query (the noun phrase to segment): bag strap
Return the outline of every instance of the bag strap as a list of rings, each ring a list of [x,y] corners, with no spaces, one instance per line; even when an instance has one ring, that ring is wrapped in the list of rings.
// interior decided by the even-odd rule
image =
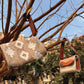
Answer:
[[[70,45],[70,47],[75,53],[75,54],[79,55],[79,54],[75,49],[69,40],[66,38],[66,42],[67,40]]]
[[[31,15],[29,13],[29,23],[32,33],[33,36],[36,36],[37,32],[37,30],[32,19]]]
[[[59,60],[60,59],[61,61],[64,57],[64,48],[65,42],[66,41],[70,44],[70,48],[78,55],[80,55],[78,53],[73,46],[70,41],[66,38],[63,38],[66,40],[63,42],[61,43],[60,54]]]
[[[63,56],[64,54],[64,48],[65,42],[63,42],[61,43],[60,54],[60,60],[61,60],[65,57]]]

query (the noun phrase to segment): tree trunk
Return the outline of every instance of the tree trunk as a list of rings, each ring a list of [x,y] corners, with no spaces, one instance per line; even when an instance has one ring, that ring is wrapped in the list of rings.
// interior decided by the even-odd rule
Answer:
[[[72,75],[72,80],[73,84],[76,84],[74,72]]]
[[[67,76],[63,76],[63,84],[68,84],[69,80]]]

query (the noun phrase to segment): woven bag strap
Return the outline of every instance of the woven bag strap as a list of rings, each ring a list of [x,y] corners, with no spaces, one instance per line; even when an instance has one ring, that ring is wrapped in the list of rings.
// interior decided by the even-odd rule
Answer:
[[[65,42],[63,42],[61,44],[60,53],[60,57],[59,57],[61,61],[64,57],[64,48]]]
[[[65,42],[63,42],[61,44],[60,53],[60,57],[59,57],[61,61],[64,57],[64,48]],[[71,43],[67,38],[64,38],[66,42],[67,41],[69,45],[70,43],[70,47],[75,53],[75,54],[79,55],[79,54],[75,49]]]
[[[33,21],[31,15],[29,15],[29,23],[31,30],[33,36],[36,36],[37,32],[37,30]]]

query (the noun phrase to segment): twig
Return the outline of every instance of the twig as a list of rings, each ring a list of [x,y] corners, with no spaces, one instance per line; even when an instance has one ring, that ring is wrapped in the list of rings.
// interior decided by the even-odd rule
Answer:
[[[37,7],[31,15],[33,15],[37,10],[41,4],[43,0],[41,0],[38,6]]]
[[[49,19],[55,14],[56,14],[63,5],[64,4],[61,4],[56,11],[48,16],[46,17],[48,18],[44,19],[44,21],[39,25],[37,29],[39,29],[44,22]]]
[[[72,15],[67,19],[69,20],[66,20],[62,26],[58,29],[56,30],[58,31],[56,31],[52,34],[41,41],[44,42],[48,40],[48,39],[54,37],[61,29],[66,27],[68,24],[67,22],[71,22],[69,21],[72,20],[72,17],[75,13],[76,12],[81,8],[82,8],[84,4],[82,4]]]
[[[17,1],[17,2],[21,9],[21,6],[18,0]]]
[[[25,12],[26,14],[21,20],[18,26],[17,26],[12,33],[12,34],[14,34],[13,41],[17,40],[18,37],[21,31],[22,26],[22,28],[25,22],[29,12],[29,10],[32,6],[35,0],[30,0],[29,5],[27,7],[26,11]],[[16,31],[17,30],[17,31]],[[15,34],[14,33],[15,33]]]
[[[43,23],[49,19],[55,14],[56,14],[57,11],[58,12],[61,7],[62,7],[64,3],[60,5],[56,11],[45,18],[43,22],[38,26],[37,30],[41,27]],[[50,31],[51,30],[53,29],[51,29],[44,34],[44,35]],[[43,35],[40,37],[39,37],[40,39]],[[55,28],[54,26],[53,30]],[[30,37],[32,36],[31,34]]]
[[[34,22],[36,22],[41,19],[45,16],[51,12],[60,5],[67,0],[60,0],[59,2],[52,7],[47,11],[35,19],[34,18]],[[28,24],[27,24],[24,26],[23,27],[21,30],[22,31],[30,25]]]
[[[45,32],[41,35],[40,34],[39,40],[41,38],[50,31],[63,24],[63,23],[66,21],[62,22],[61,23],[56,25]]]
[[[65,39],[58,41],[52,44],[45,48],[48,50],[54,46],[55,46],[61,43],[66,41],[66,39]]]
[[[17,0],[15,0],[15,18],[17,22]]]
[[[22,9],[26,1],[27,0],[24,0],[24,1],[20,9],[19,13],[17,17],[17,19],[19,19]]]
[[[72,21],[73,21],[74,17],[78,16],[76,14],[76,12],[84,6],[84,4],[83,4],[76,10],[75,10],[65,23],[64,22],[63,27],[59,35],[58,39],[59,41],[63,31],[68,24]],[[70,19],[71,19],[71,20],[70,21]]]

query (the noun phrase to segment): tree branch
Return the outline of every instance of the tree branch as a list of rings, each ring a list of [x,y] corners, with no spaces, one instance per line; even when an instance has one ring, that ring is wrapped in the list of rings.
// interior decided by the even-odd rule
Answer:
[[[33,15],[37,10],[41,4],[43,0],[41,0],[38,6],[37,7],[31,15]]]
[[[5,35],[8,33],[9,27],[11,16],[12,3],[12,0],[8,0],[8,10],[6,23],[5,30]]]
[[[17,17],[17,19],[19,19],[22,9],[26,1],[27,0],[24,0],[24,1],[20,9],[19,13]]]
[[[56,14],[63,5],[64,4],[61,4],[56,11],[48,16],[46,17],[48,18],[44,19],[45,20],[41,23],[37,29],[39,29],[44,22],[49,19],[55,14]]]
[[[17,1],[18,4],[21,8],[21,6],[18,0]]]
[[[54,37],[64,26],[64,28],[69,24],[65,24],[70,21],[75,13],[76,12],[81,8],[82,8],[84,4],[82,4],[72,15],[67,19],[69,20],[66,20],[60,28],[52,34],[41,41],[44,42],[48,40],[48,39]]]
[[[47,11],[35,19],[34,18],[34,22],[36,22],[41,19],[45,16],[51,12],[60,5],[67,0],[60,0],[59,2],[52,7]],[[28,24],[27,24],[24,26],[23,27],[21,30],[22,31],[30,25]]]
[[[55,46],[61,43],[66,41],[66,39],[62,39],[64,40],[56,41],[56,42],[52,44],[45,48],[48,50],[54,46]]]
[[[15,18],[17,22],[17,0],[15,0]]]
[[[63,5],[62,3],[55,12],[46,17],[42,23],[38,26],[37,30],[41,27],[43,23],[49,19],[55,14],[56,14]],[[46,33],[50,31],[51,30],[47,31]],[[31,34],[30,37],[32,36]],[[54,28],[53,27],[53,29],[54,29]]]
[[[76,10],[75,10],[65,23],[64,22],[63,27],[59,35],[58,39],[59,41],[63,31],[68,24],[72,21],[73,21],[73,19],[77,16],[76,13],[76,12],[84,6],[84,4],[83,4]],[[70,19],[71,19],[71,20],[70,21]]]
[[[2,19],[2,30],[4,34],[3,22],[3,10],[4,0],[2,0],[2,17],[1,15]]]
[[[60,32],[58,39],[59,40],[60,40],[62,33],[66,26],[73,21],[73,20],[76,16],[76,14],[70,19],[72,20],[69,20],[66,22],[65,23],[63,26],[63,27]]]
[[[63,24],[63,23],[66,21],[62,22],[61,23],[56,25],[45,32],[38,38],[40,39],[41,38],[50,31]]]
[[[26,0],[26,8],[28,5],[28,0]]]
[[[80,15],[84,13],[84,11],[81,12],[76,15],[84,19],[84,17]]]
[[[22,28],[26,20],[27,17],[27,15],[29,12],[28,11],[31,8],[35,0],[30,0],[29,5],[27,6],[27,8],[25,12],[26,13],[26,16],[23,17],[21,20],[18,26],[16,27],[16,29],[11,33],[14,34],[13,41],[17,40],[18,37],[21,31],[21,28]],[[16,31],[17,30],[17,31]],[[15,33],[16,32],[16,33]],[[15,33],[15,34],[14,33]]]
[[[47,11],[40,16],[33,21],[35,22],[41,19],[52,11],[64,2],[67,0],[60,0],[57,4],[52,7]]]

